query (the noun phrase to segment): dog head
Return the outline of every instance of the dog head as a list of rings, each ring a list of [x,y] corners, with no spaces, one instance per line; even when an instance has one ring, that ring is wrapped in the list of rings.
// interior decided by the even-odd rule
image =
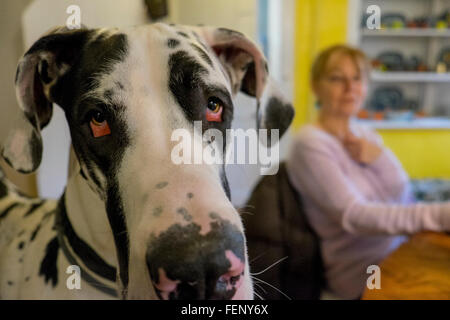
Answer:
[[[40,131],[51,119],[53,102],[64,110],[70,129],[73,147],[81,169],[80,173],[94,192],[103,200],[115,242],[118,264],[118,282],[125,298],[185,298],[194,299],[235,298],[248,299],[253,297],[242,221],[229,200],[229,191],[223,165],[200,164],[176,165],[171,160],[174,144],[170,137],[173,131],[182,128],[191,130],[193,142],[204,146],[216,144],[195,136],[194,121],[200,121],[203,131],[214,129],[225,134],[233,119],[233,97],[240,90],[261,101],[257,119],[259,128],[286,130],[293,118],[293,108],[280,97],[270,93],[267,65],[261,52],[254,43],[239,32],[219,28],[175,26],[156,24],[122,30],[112,29],[92,29],[70,30],[59,28],[41,38],[32,46],[19,63],[16,76],[17,99],[23,114],[21,125],[10,134],[2,150],[3,157],[17,170],[27,173],[35,170],[41,161],[42,149]],[[226,147],[216,149],[223,157]]]

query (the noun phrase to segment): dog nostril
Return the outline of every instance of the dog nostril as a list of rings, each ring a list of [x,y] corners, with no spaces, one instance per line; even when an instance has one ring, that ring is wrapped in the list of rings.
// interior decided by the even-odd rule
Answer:
[[[221,275],[218,279],[215,287],[214,298],[219,299],[231,299],[242,284],[244,279],[244,273],[245,265],[231,250],[227,250],[225,253],[226,256],[231,265],[227,272]]]

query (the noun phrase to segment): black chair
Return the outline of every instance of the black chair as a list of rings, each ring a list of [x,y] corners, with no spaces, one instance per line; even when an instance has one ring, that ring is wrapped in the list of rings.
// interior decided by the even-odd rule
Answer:
[[[246,207],[241,210],[246,234],[251,272],[254,276],[255,290],[258,295],[267,300],[277,300],[290,298],[296,300],[312,300],[319,299],[324,282],[323,271],[319,241],[317,236],[309,225],[305,215],[300,196],[290,183],[285,164],[281,163],[277,174],[272,176],[264,176],[253,190]],[[287,258],[266,271],[259,274],[258,273],[277,261],[286,257]]]

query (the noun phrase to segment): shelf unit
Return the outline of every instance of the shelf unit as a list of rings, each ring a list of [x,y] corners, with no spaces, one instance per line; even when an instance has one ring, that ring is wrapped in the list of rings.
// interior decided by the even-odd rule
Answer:
[[[386,120],[362,121],[375,128],[397,129],[450,129],[450,72],[445,73],[427,72],[411,72],[407,71],[397,72],[383,72],[375,70],[371,72],[371,89],[369,93],[369,97],[376,88],[382,86],[393,86],[400,87],[406,99],[413,99],[418,102],[420,110],[431,116],[429,119],[416,119],[408,121]],[[383,51],[397,51],[402,53],[406,59],[414,55],[420,57],[430,68],[435,68],[438,55],[442,48],[450,46],[450,27],[446,29],[422,28],[384,29],[370,30],[359,25],[354,25],[355,30],[353,36],[356,41],[355,45],[363,49],[370,58],[374,58]],[[436,16],[440,14],[446,9],[450,9],[450,0],[433,0],[429,1],[417,0],[379,0],[376,4],[380,6],[381,15],[389,13],[403,13],[409,20],[418,16]],[[357,4],[358,10],[354,10],[360,15],[352,18],[360,21],[366,9],[374,1],[364,0],[359,0]]]
[[[369,30],[365,29],[361,30],[361,36],[368,37],[450,37],[450,29],[421,28],[408,28],[406,29],[391,29]]]
[[[426,118],[416,119],[410,121],[396,120],[381,120],[383,121],[375,120],[357,120],[359,124],[363,124],[371,128],[376,129],[396,129],[400,130],[409,129],[413,130],[418,129],[432,129],[439,130],[446,129],[450,128],[450,119],[441,118],[437,117],[430,117]]]
[[[392,82],[397,83],[450,83],[450,73],[421,72],[407,72],[409,71],[401,72],[387,72],[373,71],[371,74],[371,78],[372,82],[381,82],[388,83]]]

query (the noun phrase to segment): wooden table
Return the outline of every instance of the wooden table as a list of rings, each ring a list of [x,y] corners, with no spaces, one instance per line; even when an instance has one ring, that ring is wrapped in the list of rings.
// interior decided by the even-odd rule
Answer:
[[[434,233],[428,232],[414,235],[406,242],[390,255],[380,264],[381,274],[381,289],[374,289],[370,290],[366,288],[362,298],[366,300],[397,300],[416,299],[427,300],[429,299],[450,300],[450,235],[443,233]]]

